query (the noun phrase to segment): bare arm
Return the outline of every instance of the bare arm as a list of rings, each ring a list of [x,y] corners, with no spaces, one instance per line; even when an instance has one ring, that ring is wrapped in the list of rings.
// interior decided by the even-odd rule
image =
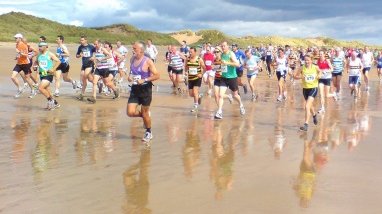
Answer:
[[[60,64],[62,63],[60,61],[55,54],[49,53],[49,55],[53,61],[54,62],[54,66],[53,66],[52,70],[49,70],[48,73],[52,73],[51,74],[55,72]]]

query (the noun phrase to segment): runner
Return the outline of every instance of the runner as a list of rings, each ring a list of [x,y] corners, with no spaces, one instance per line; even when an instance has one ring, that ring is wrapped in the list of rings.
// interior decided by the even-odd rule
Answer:
[[[27,79],[29,76],[33,82],[34,83],[32,89],[31,87],[31,92],[28,98],[33,98],[37,95],[38,87],[38,81],[39,77],[38,76],[38,72],[35,73],[37,73],[37,77],[34,77],[32,69],[33,65],[33,58],[38,55],[38,51],[33,48],[28,42],[26,38],[23,38],[22,41],[26,44],[27,44],[28,49],[28,53],[29,65],[30,74],[26,75]],[[25,79],[24,82],[24,89],[29,85],[26,81]],[[37,69],[36,70],[37,72]]]
[[[370,48],[366,47],[365,46],[363,54],[361,56],[361,60],[363,65],[363,69],[362,71],[364,76],[365,86],[365,90],[368,91],[369,91],[370,88],[369,83],[369,74],[371,67],[372,63],[374,62],[374,58],[373,53],[368,49]]]
[[[321,72],[319,68],[315,65],[313,65],[312,60],[312,56],[310,55],[305,55],[305,65],[302,66],[297,73],[294,74],[294,79],[302,79],[303,94],[305,101],[305,121],[304,125],[300,127],[301,132],[302,131],[308,131],[308,127],[310,116],[313,115],[313,122],[316,126],[318,124],[317,115],[315,112],[313,103],[316,96],[317,96],[318,90],[318,80],[321,76]]]
[[[248,81],[252,94],[252,99],[250,100],[255,101],[257,98],[257,96],[255,92],[255,80],[259,72],[258,61],[255,56],[253,56],[250,50],[246,50],[245,52],[246,58],[244,62],[244,67],[247,71],[247,75]]]
[[[273,48],[272,44],[269,44],[268,48],[266,50],[265,57],[266,67],[268,74],[269,78],[271,78],[272,74],[272,70],[271,65],[273,61]]]
[[[188,82],[189,96],[194,98],[194,104],[193,108],[190,112],[197,112],[198,108],[198,107],[201,103],[201,100],[203,95],[199,93],[199,88],[201,87],[202,79],[204,73],[206,68],[203,59],[201,58],[197,55],[197,51],[195,47],[191,47],[190,50],[190,57],[187,59],[186,64],[186,71],[188,75]]]
[[[49,88],[50,85],[53,81],[53,76],[55,72],[60,64],[60,60],[56,57],[57,56],[49,51],[48,50],[48,44],[45,42],[41,42],[38,44],[39,48],[39,55],[38,53],[37,59],[35,63],[39,67],[40,81],[39,89],[40,93],[44,95],[47,99],[48,100],[47,107],[48,110],[52,110],[60,107],[60,106],[57,101],[53,98]]]
[[[221,66],[222,76],[219,89],[219,102],[218,109],[215,115],[215,119],[223,119],[223,114],[222,109],[223,107],[225,94],[228,87],[232,92],[233,96],[239,104],[240,108],[240,114],[245,116],[245,109],[240,96],[238,92],[238,86],[236,68],[240,66],[239,62],[238,62],[234,53],[230,51],[227,42],[222,42],[222,54],[221,58],[222,58]]]
[[[237,44],[233,44],[232,47],[233,52],[234,52],[237,59],[240,65],[236,69],[237,75],[238,85],[243,87],[244,93],[245,95],[248,92],[247,85],[242,83],[242,79],[241,79],[243,75],[244,71],[243,64],[244,60],[246,57],[243,51],[239,50],[238,46]]]
[[[220,97],[219,93],[221,84],[222,73],[221,72],[221,66],[222,62],[221,57],[222,53],[222,49],[220,46],[216,46],[214,50],[215,56],[214,65],[213,69],[215,74],[214,81],[214,91],[215,101],[217,105],[218,108],[219,106],[219,101]],[[224,98],[228,98],[230,103],[232,104],[233,100],[232,94],[224,94],[223,96],[223,100]]]
[[[280,48],[278,50],[278,56],[276,56],[276,57],[273,64],[275,65],[276,69],[276,74],[278,82],[278,96],[277,100],[278,102],[282,102],[283,98],[285,101],[287,98],[287,92],[285,86],[286,76],[288,67],[287,66],[288,60],[284,53],[284,49]]]
[[[334,96],[330,94],[330,88],[332,76],[332,72],[333,68],[331,64],[330,60],[326,59],[324,51],[319,51],[319,57],[320,57],[317,61],[317,65],[320,70],[321,70],[322,74],[319,80],[319,85],[320,99],[321,107],[317,113],[321,114],[325,113],[325,104],[326,98]]]
[[[171,49],[171,52],[169,58],[169,62],[170,60],[169,66],[171,67],[171,71],[173,83],[175,85],[174,89],[174,93],[176,93],[175,89],[180,94],[182,93],[182,89],[181,89],[180,85],[184,80],[183,75],[183,71],[184,65],[183,60],[186,58],[181,53],[177,51],[177,49],[175,45],[173,45]]]
[[[214,85],[214,79],[215,73],[213,69],[213,63],[215,59],[215,58],[214,54],[213,54],[210,46],[207,46],[206,52],[202,57],[205,64],[206,70],[206,71],[203,76],[203,81],[207,84],[208,88],[207,94],[210,96],[212,94],[212,90]]]
[[[382,83],[382,51],[379,51],[377,56],[376,59],[377,68],[379,80],[381,85]]]
[[[152,99],[152,82],[160,78],[160,75],[151,59],[145,56],[144,55],[145,48],[143,43],[137,42],[132,46],[135,54],[132,58],[130,67],[131,71],[128,80],[133,83],[132,90],[128,101],[127,108],[127,115],[130,117],[142,117],[146,131],[144,136],[142,140],[147,143],[153,138],[151,130],[151,125],[150,106]],[[141,108],[140,112],[137,108],[139,104]]]
[[[76,98],[79,100],[83,100],[83,96],[84,96],[88,79],[91,83],[93,81],[94,63],[93,55],[95,51],[96,51],[94,46],[89,44],[88,44],[86,36],[81,36],[80,40],[80,44],[81,44],[78,48],[76,55],[76,58],[82,58],[81,76],[82,86],[80,95]]]
[[[168,74],[170,81],[171,79],[172,84],[171,88],[175,89],[175,82],[172,77],[172,66],[170,64],[170,56],[172,52],[172,47],[170,44],[167,49],[167,52],[165,54],[165,61],[164,59],[165,63],[166,61]]]
[[[156,62],[157,54],[158,56],[158,51],[155,45],[152,44],[152,40],[148,38],[146,48],[146,52],[154,63]]]
[[[16,92],[15,98],[18,98],[24,91],[24,87],[20,85],[17,77],[18,73],[28,84],[33,91],[33,83],[30,77],[31,70],[29,62],[30,62],[28,56],[28,46],[22,40],[23,38],[22,34],[17,33],[14,37],[16,41],[16,51],[17,55],[16,58],[17,62],[13,70],[11,77],[12,80],[18,89],[17,94]]]
[[[107,81],[112,81],[115,86],[117,82],[117,77],[119,66],[125,59],[125,57],[119,53],[120,52],[114,50],[112,45],[111,43],[106,41],[104,45],[104,48],[110,53],[111,53],[113,60],[109,60],[110,64],[109,65],[109,72],[111,76],[107,79],[110,79]],[[111,89],[112,88],[104,87],[104,92],[107,97],[110,93],[109,89]],[[101,83],[101,85],[100,83],[101,89],[103,84]],[[101,91],[100,88],[99,91]]]
[[[349,87],[351,90],[351,95],[353,95],[355,100],[356,99],[361,95],[359,94],[361,71],[363,70],[363,66],[361,61],[357,56],[357,54],[354,50],[351,55],[351,57],[347,63],[346,70],[347,68],[347,72],[349,75]]]
[[[346,63],[346,59],[344,57],[341,53],[341,49],[336,47],[334,56],[332,57],[333,73],[332,71],[333,78],[332,76],[333,80],[332,84],[334,93],[338,101],[341,90],[341,84],[342,74],[344,70],[344,67]],[[334,90],[335,87],[335,92]]]
[[[56,54],[60,61],[61,62],[55,73],[55,91],[53,95],[56,97],[60,96],[59,95],[60,83],[61,73],[65,82],[70,82],[75,90],[77,87],[77,82],[74,80],[68,75],[70,67],[69,64],[69,57],[70,55],[66,45],[63,44],[64,40],[64,38],[62,35],[58,35],[56,41],[58,46],[57,49]]]
[[[124,77],[126,73],[126,71],[125,64],[128,52],[128,49],[124,46],[122,45],[121,41],[117,41],[117,50],[122,56],[120,63],[118,65],[118,69],[120,76],[120,80],[119,78],[118,82],[120,85],[123,81]],[[114,78],[116,78],[115,76]]]
[[[92,80],[93,84],[93,96],[86,99],[91,103],[96,103],[96,98],[98,86],[98,81],[99,81],[101,77],[105,85],[113,90],[115,96],[112,98],[115,99],[119,98],[119,92],[115,86],[112,80],[112,76],[110,73],[109,68],[113,65],[114,59],[111,53],[108,51],[106,49],[99,40],[95,40],[94,44],[96,49],[95,54],[94,52],[95,64],[96,70],[95,68],[94,76]]]
[[[182,41],[182,45],[181,46],[180,51],[186,58],[189,57],[189,46],[188,48],[187,43],[184,39],[184,41]]]
[[[296,68],[297,68],[297,63],[299,59],[297,55],[297,54],[293,48],[292,49],[291,47],[290,52],[288,56],[288,63],[290,72],[288,72],[288,74],[290,78],[291,83],[294,84],[293,73],[294,73]]]

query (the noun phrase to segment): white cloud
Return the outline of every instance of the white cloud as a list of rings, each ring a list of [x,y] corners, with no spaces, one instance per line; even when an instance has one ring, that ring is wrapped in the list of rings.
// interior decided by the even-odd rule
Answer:
[[[84,23],[82,21],[76,20],[72,20],[74,21],[70,21],[69,24],[70,25],[79,26],[83,26]]]

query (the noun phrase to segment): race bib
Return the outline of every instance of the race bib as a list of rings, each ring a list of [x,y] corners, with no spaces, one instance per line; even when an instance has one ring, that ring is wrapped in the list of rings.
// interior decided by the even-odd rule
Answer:
[[[305,81],[309,83],[313,82],[316,78],[316,75],[311,74],[309,75],[305,75]]]
[[[192,75],[197,75],[198,73],[198,69],[196,68],[189,68],[189,74]]]
[[[141,78],[141,75],[134,75],[132,76],[133,82],[133,84],[138,84],[138,80],[142,79]]]
[[[221,65],[221,72],[223,73],[227,73],[228,71],[228,66],[226,65]]]
[[[248,70],[253,71],[257,70],[257,66],[253,65],[249,66],[248,65]]]
[[[212,65],[212,61],[208,60],[205,62],[206,67],[207,66],[211,66]]]
[[[83,51],[83,57],[90,57],[91,56],[90,51],[86,50],[88,51]]]
[[[48,64],[47,61],[39,61],[39,66],[42,68],[46,68]]]

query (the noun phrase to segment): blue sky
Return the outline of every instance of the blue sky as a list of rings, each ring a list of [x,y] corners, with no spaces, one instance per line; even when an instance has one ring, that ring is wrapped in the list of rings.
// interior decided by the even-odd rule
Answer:
[[[187,29],[197,30],[202,29],[216,29],[235,36],[258,35],[275,35],[293,37],[309,37],[326,36],[344,40],[361,40],[373,44],[382,44],[380,37],[382,22],[382,13],[380,13],[380,2],[376,0],[330,0],[313,1],[295,0],[280,1],[264,0],[194,0],[190,1],[168,0],[70,0],[66,1],[34,0],[0,0],[0,14],[12,11],[19,11],[67,24],[92,27],[120,23],[126,23],[131,24],[141,29],[163,32],[170,32]]]

